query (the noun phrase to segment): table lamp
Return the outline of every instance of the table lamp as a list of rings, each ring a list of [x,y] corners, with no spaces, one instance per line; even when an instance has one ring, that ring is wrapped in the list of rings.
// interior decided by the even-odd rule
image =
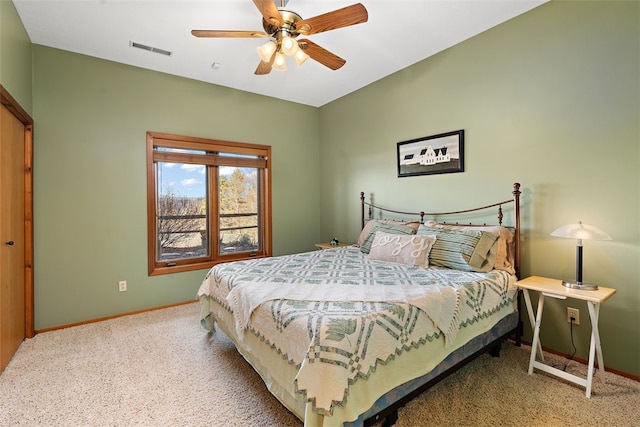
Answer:
[[[586,225],[579,221],[579,223],[566,225],[559,227],[550,234],[556,237],[572,238],[577,240],[576,253],[576,282],[574,283],[563,281],[564,286],[570,288],[582,290],[597,290],[599,286],[591,284],[583,283],[582,278],[583,240],[612,240],[608,234],[601,230],[593,226]]]

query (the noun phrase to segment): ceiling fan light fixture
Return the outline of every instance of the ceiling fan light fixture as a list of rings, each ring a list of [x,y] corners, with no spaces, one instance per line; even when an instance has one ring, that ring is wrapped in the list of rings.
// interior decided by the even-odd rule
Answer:
[[[261,60],[265,62],[269,62],[273,54],[276,50],[277,46],[275,42],[274,41],[270,41],[257,48],[257,52]]]
[[[282,38],[281,44],[282,48],[282,52],[286,55],[290,56],[294,56],[295,54],[299,49],[297,41],[291,37],[287,36],[286,36]]]
[[[283,53],[279,52],[275,54],[275,59],[273,63],[272,68],[277,70],[284,71],[287,69],[286,64],[286,57]]]
[[[294,54],[294,58],[298,66],[301,66],[309,57],[302,49],[298,49],[296,53]]]

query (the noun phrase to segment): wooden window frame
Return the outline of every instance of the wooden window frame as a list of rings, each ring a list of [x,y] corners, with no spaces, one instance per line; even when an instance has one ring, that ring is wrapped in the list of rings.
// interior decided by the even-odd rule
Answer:
[[[211,268],[218,263],[239,260],[272,256],[271,170],[271,146],[201,138],[154,132],[149,131],[146,138],[147,158],[147,214],[148,236],[148,274],[151,276]],[[203,164],[212,169],[209,175],[210,222],[209,227],[209,256],[189,259],[180,259],[170,262],[157,260],[156,210],[157,202],[157,180],[155,163],[164,161],[173,161],[185,163]],[[244,252],[225,254],[219,254],[218,243],[219,228],[217,199],[218,189],[217,166],[254,167],[260,170],[258,181],[259,197],[258,219],[260,227],[260,250],[250,253]],[[187,153],[173,153],[157,151],[155,147],[163,147],[211,152],[204,157]],[[217,152],[256,156],[256,158],[217,156]]]

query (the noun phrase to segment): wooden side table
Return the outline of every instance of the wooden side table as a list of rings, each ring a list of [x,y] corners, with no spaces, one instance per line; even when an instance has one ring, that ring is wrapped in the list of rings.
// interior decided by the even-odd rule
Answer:
[[[324,243],[316,243],[315,246],[316,248],[321,249],[329,249],[341,247],[350,246],[349,244],[343,243],[339,243],[335,245],[330,244],[332,243],[326,242],[327,243],[322,242]]]
[[[586,388],[586,397],[590,399],[591,395],[595,359],[597,355],[599,372],[603,381],[605,373],[598,326],[599,306],[617,291],[612,288],[600,287],[596,290],[581,290],[568,288],[563,285],[561,280],[553,279],[537,276],[532,276],[516,282],[516,286],[523,290],[529,318],[534,333],[528,373],[531,375],[536,368],[582,386]],[[560,299],[572,298],[586,301],[592,328],[591,335],[587,378],[582,378],[551,366],[544,363],[544,357],[540,340],[540,327],[545,297],[550,297]],[[535,317],[533,310],[529,293],[530,290],[540,292],[537,311]],[[536,361],[536,354],[539,354],[542,362]]]

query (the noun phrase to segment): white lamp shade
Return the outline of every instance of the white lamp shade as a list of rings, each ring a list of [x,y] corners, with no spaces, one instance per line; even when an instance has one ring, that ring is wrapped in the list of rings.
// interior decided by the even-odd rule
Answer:
[[[298,49],[298,44],[296,40],[290,37],[286,36],[282,38],[281,44],[282,48],[282,52],[286,55],[291,56],[293,56],[299,48]]]
[[[295,53],[294,58],[298,66],[300,66],[310,57],[301,49],[297,49],[299,50]]]
[[[553,231],[551,235],[555,237],[561,237],[582,240],[612,240],[608,234],[596,227],[584,224],[581,221],[576,224],[570,224],[562,226]]]
[[[276,43],[272,41],[270,41],[259,47],[256,49],[261,60],[268,63],[270,60],[277,47]]]
[[[279,53],[276,53],[275,59],[273,63],[272,68],[277,70],[284,71],[286,70],[286,57],[283,53],[277,52]]]

